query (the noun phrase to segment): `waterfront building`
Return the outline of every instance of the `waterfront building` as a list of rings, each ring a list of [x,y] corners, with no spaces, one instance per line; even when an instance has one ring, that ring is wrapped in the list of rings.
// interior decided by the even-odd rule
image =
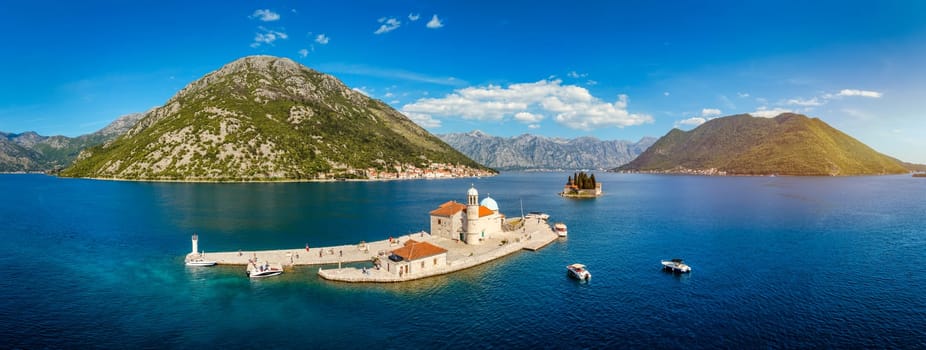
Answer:
[[[403,247],[393,250],[389,258],[385,260],[386,270],[394,275],[402,277],[426,272],[447,266],[447,250],[427,242],[420,242],[413,240],[408,240]]]
[[[480,244],[484,239],[501,232],[505,217],[499,210],[497,202],[488,196],[480,203],[478,191],[472,186],[467,192],[467,200],[466,204],[450,201],[443,203],[436,209],[430,212],[431,218],[431,235],[462,241],[468,244]]]

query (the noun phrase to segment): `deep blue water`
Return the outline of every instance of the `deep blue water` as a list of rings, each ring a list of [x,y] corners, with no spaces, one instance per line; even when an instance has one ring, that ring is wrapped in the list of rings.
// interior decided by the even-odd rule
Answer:
[[[194,347],[279,348],[533,348],[784,348],[857,347],[926,348],[926,180],[902,176],[826,178],[762,177],[703,177],[596,174],[607,195],[594,200],[569,200],[556,196],[567,175],[515,173],[480,179],[354,183],[235,184],[142,183],[63,179],[38,175],[0,175],[0,267],[0,337],[5,347],[38,348],[190,348]],[[192,232],[200,233],[200,247],[206,251],[293,248],[359,242],[428,229],[428,211],[447,200],[463,201],[471,182],[497,200],[503,213],[518,217],[522,200],[525,211],[544,211],[569,225],[570,237],[538,252],[525,252],[460,273],[396,285],[352,285],[318,280],[314,268],[300,268],[276,278],[251,282],[239,267],[189,269],[181,264]],[[659,259],[682,257],[694,268],[690,275],[677,276],[660,272]],[[595,276],[588,285],[566,279],[565,264],[584,262]]]

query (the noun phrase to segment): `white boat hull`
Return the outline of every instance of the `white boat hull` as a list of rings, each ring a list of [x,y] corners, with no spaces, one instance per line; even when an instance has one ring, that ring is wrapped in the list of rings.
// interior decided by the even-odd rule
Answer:
[[[561,237],[567,237],[568,233],[566,225],[562,223],[557,223],[555,224],[554,225],[554,230],[560,238]]]
[[[672,261],[662,260],[663,270],[676,273],[687,273],[691,271],[691,267],[683,263],[679,263]]]
[[[276,276],[282,274],[282,271],[274,270],[272,271],[266,271],[253,273],[249,273],[249,277],[252,278],[260,278]]]
[[[270,277],[279,275],[283,273],[283,267],[279,264],[270,264],[262,266],[253,264],[248,266],[248,268],[246,271],[247,275],[251,278],[259,278]]]
[[[578,280],[587,282],[590,281],[591,275],[589,271],[582,264],[577,268],[575,264],[573,265],[567,266],[567,275]]]
[[[216,265],[217,261],[215,261],[196,260],[198,261],[188,261],[184,264],[187,266],[199,267],[201,266],[205,267],[206,266],[212,266]]]

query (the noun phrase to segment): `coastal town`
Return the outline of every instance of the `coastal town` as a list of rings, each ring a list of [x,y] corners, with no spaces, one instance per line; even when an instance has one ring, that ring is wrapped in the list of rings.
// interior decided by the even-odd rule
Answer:
[[[279,274],[295,266],[328,265],[337,264],[337,268],[319,268],[317,274],[323,279],[346,282],[401,282],[450,273],[476,266],[524,250],[536,251],[553,242],[559,237],[547,221],[547,215],[531,215],[509,218],[500,212],[497,202],[488,195],[480,201],[478,189],[472,187],[466,192],[466,202],[446,201],[430,212],[430,230],[375,241],[327,247],[312,247],[306,244],[305,248],[259,251],[215,252],[205,253],[199,250],[197,234],[192,237],[192,251],[186,257],[187,266],[234,265],[244,265],[250,277],[259,277]],[[348,268],[341,265],[347,263],[353,263]],[[358,267],[355,263],[369,263]],[[562,223],[556,224],[565,227]]]
[[[497,175],[493,171],[475,168],[464,165],[432,162],[425,165],[417,166],[413,164],[397,164],[380,168],[371,167],[363,169],[344,169],[338,172],[322,173],[318,174],[318,179],[323,180],[351,179],[368,180],[438,179],[458,178],[469,177],[483,177]]]

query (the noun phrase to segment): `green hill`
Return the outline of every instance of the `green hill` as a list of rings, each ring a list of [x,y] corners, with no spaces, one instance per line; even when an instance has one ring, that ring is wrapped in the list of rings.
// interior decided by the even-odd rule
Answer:
[[[728,174],[757,175],[779,174],[784,175],[859,175],[907,173],[907,169],[895,159],[879,153],[862,143],[816,118],[809,118],[803,115],[786,113],[773,118],[759,118],[745,114],[713,119],[688,132],[673,129],[633,161],[613,170],[624,171],[699,173],[713,173],[724,172]]]
[[[188,85],[162,106],[149,111],[133,128],[112,142],[86,149],[71,167],[61,172],[61,176],[153,180],[209,181],[300,180],[338,177],[366,177],[369,172],[395,172],[430,166],[435,163],[456,165],[456,169],[486,172],[490,170],[474,162],[387,105],[350,89],[334,77],[311,70],[288,59],[266,56],[253,56],[236,60]]]

